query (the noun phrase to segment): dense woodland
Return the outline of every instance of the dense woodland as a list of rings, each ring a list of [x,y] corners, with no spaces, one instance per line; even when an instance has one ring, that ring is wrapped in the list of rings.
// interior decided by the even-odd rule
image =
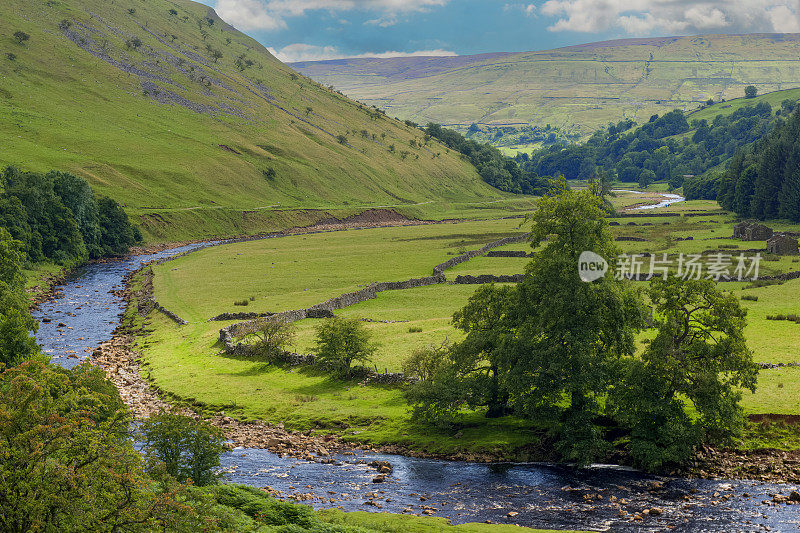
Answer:
[[[488,143],[482,143],[468,139],[456,131],[444,128],[438,124],[430,123],[423,129],[427,135],[440,141],[449,148],[462,154],[475,166],[483,180],[489,184],[501,190],[518,194],[530,194],[539,195],[547,191],[549,187],[549,180],[544,179],[520,166],[515,160],[506,156],[495,147]]]
[[[683,186],[684,177],[699,175],[721,165],[734,155],[736,150],[761,138],[780,122],[782,117],[793,110],[795,104],[786,100],[781,110],[774,114],[770,105],[763,102],[756,105],[741,108],[728,115],[719,115],[711,122],[704,120],[689,122],[682,111],[676,110],[661,116],[654,115],[649,122],[635,129],[633,121],[627,120],[598,131],[584,144],[546,148],[532,155],[520,154],[516,159],[526,172],[542,176],[564,175],[568,179],[590,179],[599,168],[623,181],[645,185],[658,180],[668,181],[672,188]]]
[[[800,113],[794,113],[786,122],[781,124],[763,139],[751,146],[739,151],[732,160],[727,170],[718,179],[718,200],[721,206],[735,212],[741,216],[761,219],[782,218],[800,222]]]
[[[14,167],[8,167],[0,175],[0,228],[4,228],[14,240],[19,241],[25,259],[31,263],[50,261],[60,265],[71,266],[82,263],[90,259],[126,254],[130,246],[142,240],[141,232],[132,225],[122,208],[113,199],[97,196],[85,180],[65,172],[53,171],[46,174],[22,171]]]
[[[551,179],[562,176],[568,179],[592,179],[602,172],[612,179],[646,186],[655,181],[667,181],[672,189],[684,186],[689,199],[715,199],[721,172],[737,151],[761,139],[775,128],[783,124],[785,119],[795,109],[795,102],[786,100],[776,112],[765,102],[741,108],[727,115],[719,115],[709,123],[706,119],[689,121],[683,111],[676,110],[661,116],[655,115],[645,124],[639,127],[628,119],[599,130],[584,144],[554,144],[531,154],[520,153],[514,158],[507,157],[491,144],[477,142],[436,124],[428,124],[424,132],[465,156],[478,170],[484,181],[497,188],[508,192],[530,194],[542,194],[549,190]]]

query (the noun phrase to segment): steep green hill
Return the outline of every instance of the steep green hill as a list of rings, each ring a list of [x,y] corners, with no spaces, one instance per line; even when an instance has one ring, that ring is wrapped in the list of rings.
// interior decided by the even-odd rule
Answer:
[[[761,93],[800,86],[800,34],[752,34],[748,35],[716,35],[622,40],[588,44],[547,51],[506,54],[490,57],[443,58],[350,60],[293,64],[295,68],[324,84],[331,84],[357,100],[380,106],[392,115],[422,123],[431,121],[465,130],[471,124],[516,128],[550,124],[565,133],[589,134],[601,125],[627,118],[643,124],[652,115],[677,108],[689,111],[711,98],[729,100],[743,95],[745,85],[755,85]],[[504,146],[502,137],[493,143]]]
[[[452,210],[454,204],[491,202],[508,197],[483,183],[472,166],[436,143],[423,144],[423,133],[355,103],[291,70],[273,57],[263,46],[225,23],[209,7],[186,0],[6,0],[0,4],[0,165],[12,164],[28,170],[64,169],[87,178],[95,189],[123,203],[151,239],[191,238],[259,231],[312,221],[328,214],[307,209],[339,209],[348,214],[369,207],[426,205],[429,212]]]

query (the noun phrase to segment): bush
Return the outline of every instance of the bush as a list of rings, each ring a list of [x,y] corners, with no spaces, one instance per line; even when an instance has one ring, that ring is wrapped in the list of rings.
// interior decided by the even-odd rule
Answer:
[[[244,299],[242,300],[238,300],[234,302],[234,305],[237,306],[248,306],[250,302],[248,299]]]
[[[329,368],[338,376],[344,378],[351,376],[353,363],[367,364],[378,347],[371,342],[370,334],[365,328],[362,322],[356,319],[342,319],[337,317],[325,320],[316,330],[316,348],[317,362],[321,365]]]
[[[752,295],[743,295],[739,298],[742,300],[747,301],[758,301],[758,296]]]
[[[143,43],[142,43],[141,39],[137,37],[133,37],[133,38],[126,40],[125,44],[128,49],[133,49],[135,50],[142,46]]]
[[[223,432],[207,423],[182,415],[162,412],[149,418],[142,423],[140,431],[148,458],[148,465],[151,472],[156,472],[159,466],[163,466],[165,472],[180,482],[192,481],[195,485],[202,486],[215,483],[220,475],[215,471],[220,464],[219,456],[225,449],[223,444],[225,440]]]
[[[14,40],[17,41],[18,44],[22,44],[26,42],[30,39],[30,35],[24,32],[20,31],[16,31],[13,35]]]
[[[249,337],[253,337],[257,340],[253,344],[261,355],[270,359],[277,359],[286,351],[286,347],[293,343],[296,333],[296,329],[293,323],[291,323],[271,318],[267,318],[251,322],[241,328],[238,340],[243,340]]]

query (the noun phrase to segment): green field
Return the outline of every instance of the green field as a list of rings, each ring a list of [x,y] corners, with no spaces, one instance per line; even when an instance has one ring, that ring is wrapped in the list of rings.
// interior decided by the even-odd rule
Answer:
[[[334,214],[344,217],[378,205],[405,208],[409,214],[445,218],[462,211],[471,213],[504,208],[507,196],[485,184],[472,166],[433,141],[425,145],[420,131],[366,109],[282,65],[262,45],[224,23],[208,6],[186,0],[154,0],[132,4],[97,0],[64,0],[46,3],[11,0],[0,5],[0,146],[0,166],[13,165],[33,171],[64,170],[86,177],[97,191],[122,203],[151,241],[170,241],[254,233],[307,225]],[[21,45],[12,36],[19,30],[31,37]]]
[[[279,311],[306,307],[375,281],[391,281],[429,275],[433,266],[456,254],[519,231],[519,219],[442,224],[294,236],[209,248],[155,268],[155,299],[191,323],[180,328],[157,312],[148,316],[149,334],[141,340],[146,363],[144,372],[163,390],[212,413],[221,410],[238,417],[286,423],[287,427],[336,431],[346,438],[377,443],[398,443],[431,452],[472,454],[482,452],[505,453],[537,439],[532,427],[512,417],[488,420],[477,414],[467,416],[459,439],[446,432],[420,428],[410,422],[401,391],[394,387],[367,386],[338,381],[310,368],[287,369],[249,358],[219,355],[218,329],[233,322],[208,322],[209,318],[225,311]],[[340,316],[372,320],[365,324],[381,346],[372,363],[381,371],[399,371],[405,358],[418,348],[461,338],[450,322],[451,314],[465,304],[477,285],[444,285],[379,293],[377,298],[335,312]],[[731,239],[733,218],[714,210],[702,216],[616,218],[623,225],[612,227],[615,235],[644,237],[648,242],[619,242],[625,253],[694,253],[722,249],[735,255],[748,248],[763,247],[763,243],[746,243]],[[746,335],[756,361],[774,363],[794,362],[800,346],[800,325],[791,322],[767,320],[767,315],[796,313],[800,279],[782,284],[749,289],[745,283],[726,283],[721,286],[739,295],[758,296],[758,301],[742,300],[749,313]],[[762,370],[756,394],[745,393],[744,406],[747,413],[800,414],[800,368]],[[450,281],[460,274],[521,274],[528,259],[480,257],[445,272]],[[299,321],[294,349],[304,354],[313,349],[317,318]],[[769,257],[761,263],[761,275],[800,270],[798,257]],[[685,202],[677,213],[704,209],[706,202]],[[254,298],[247,307],[233,306],[233,301]],[[798,227],[779,223],[774,228],[797,231]],[[505,247],[517,250],[530,249],[523,243]],[[679,241],[675,238],[692,236],[693,240]]]
[[[710,98],[730,100],[744,96],[744,86],[755,85],[760,93],[800,87],[800,74],[797,67],[796,36],[756,35],[716,35],[622,40],[587,44],[546,51],[453,58],[430,58],[356,59],[327,62],[295,63],[294,68],[325,84],[331,84],[357,100],[383,108],[391,115],[425,124],[430,121],[452,126],[463,131],[473,123],[483,126],[517,128],[530,125],[543,127],[548,124],[566,133],[590,134],[600,126],[627,118],[643,124],[654,113],[662,114],[676,108],[691,112]],[[508,146],[502,138],[492,141],[499,146]]]

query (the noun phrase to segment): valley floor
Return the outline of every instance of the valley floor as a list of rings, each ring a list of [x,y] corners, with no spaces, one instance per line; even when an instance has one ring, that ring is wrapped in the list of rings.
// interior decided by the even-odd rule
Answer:
[[[328,434],[349,443],[383,447],[390,450],[467,459],[547,459],[546,451],[538,449],[541,433],[523,421],[512,417],[490,420],[475,412],[466,416],[458,430],[443,431],[420,427],[410,420],[400,388],[339,381],[309,368],[277,366],[251,358],[224,355],[219,340],[219,329],[236,321],[209,321],[221,313],[245,312],[271,313],[304,308],[379,281],[396,281],[430,275],[434,265],[503,237],[522,234],[518,218],[297,235],[211,247],[154,267],[154,300],[189,323],[180,327],[162,313],[129,317],[145,332],[137,341],[143,356],[142,374],[170,399],[210,416],[233,418],[241,422],[259,421],[313,434],[312,443]],[[377,298],[336,311],[337,316],[362,318],[381,346],[373,362],[378,371],[399,372],[404,359],[416,349],[460,337],[449,321],[453,312],[464,305],[477,286],[447,283],[433,286],[379,293]],[[685,202],[651,213],[615,219],[614,232],[624,253],[703,254],[707,263],[712,251],[739,252],[763,247],[763,243],[745,243],[731,238],[733,218],[704,202]],[[777,365],[793,363],[800,343],[800,330],[795,322],[768,320],[768,316],[793,313],[800,279],[757,287],[733,281],[723,285],[743,297],[749,312],[747,337],[757,362]],[[762,370],[756,394],[745,392],[744,405],[748,415],[766,415],[766,422],[752,425],[741,449],[767,448],[797,449],[800,437],[793,426],[781,426],[775,415],[799,414],[800,367],[782,366]],[[527,257],[478,257],[446,271],[448,281],[467,275],[523,273]],[[800,269],[797,257],[765,256],[760,268],[762,277]],[[316,318],[300,321],[294,351],[306,354],[313,346]],[[530,251],[525,243],[500,248],[507,250]],[[623,204],[637,203],[634,195],[614,200]],[[798,230],[789,225],[775,225],[778,230]]]

